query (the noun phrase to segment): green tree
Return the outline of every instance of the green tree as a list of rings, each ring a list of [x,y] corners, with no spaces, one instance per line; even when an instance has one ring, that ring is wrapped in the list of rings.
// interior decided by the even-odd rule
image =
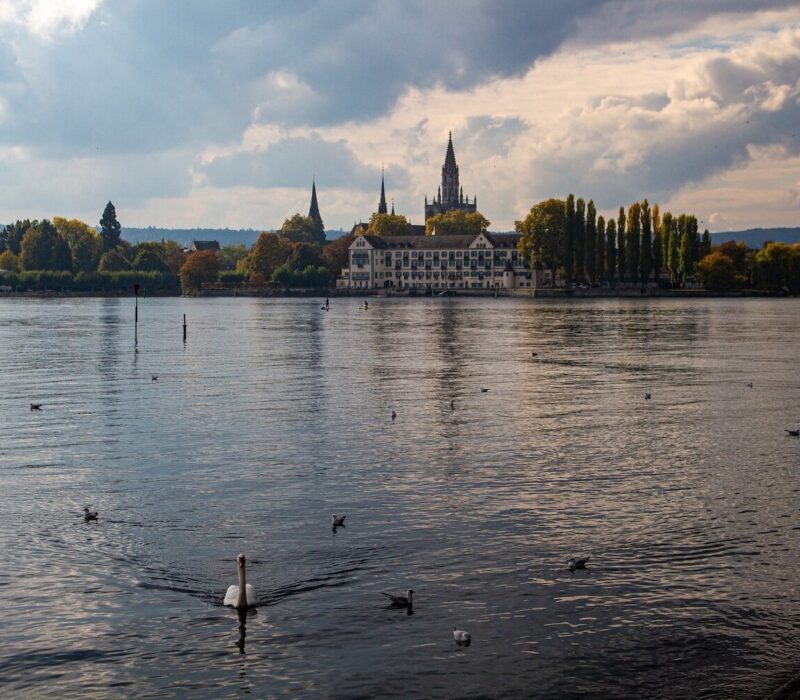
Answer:
[[[585,225],[586,221],[585,202],[581,197],[576,200],[576,211],[574,223],[574,229],[575,263],[575,275],[578,280],[584,280],[585,252]]]
[[[702,238],[700,244],[700,257],[701,259],[710,253],[712,248],[709,230],[706,228],[703,233]]]
[[[0,252],[10,250],[14,255],[19,256],[21,251],[21,241],[27,231],[38,224],[38,221],[31,222],[28,218],[24,220],[17,220],[15,223],[6,225],[0,235]]]
[[[480,212],[468,213],[461,210],[451,210],[431,217],[425,222],[426,230],[426,235],[440,235],[478,235],[487,230],[490,223]]]
[[[218,255],[221,270],[235,270],[240,260],[246,258],[248,254],[248,248],[243,244],[230,245],[222,246]]]
[[[596,209],[593,200],[590,200],[587,205],[586,212],[586,219],[584,233],[584,250],[585,270],[586,276],[591,284],[595,283],[597,274],[597,269],[596,265],[597,259],[596,250],[597,240]]]
[[[679,257],[679,275],[680,283],[684,284],[691,274],[693,270],[691,242],[689,232],[685,230],[680,234]]]
[[[626,239],[626,263],[629,280],[634,283],[639,281],[640,246],[641,228],[641,209],[638,202],[633,202],[628,209]]]
[[[755,284],[758,288],[775,291],[784,290],[793,294],[800,294],[800,244],[790,245],[784,243],[770,242],[755,254],[753,261],[753,276]]]
[[[659,222],[659,227],[654,227],[652,247],[652,253],[654,274],[656,282],[660,281],[661,270],[664,265],[663,256],[663,250],[662,233],[660,221]],[[653,210],[655,215],[657,212],[657,205],[654,205]]]
[[[300,213],[296,213],[285,220],[279,232],[280,236],[285,238],[294,243],[301,242],[316,243],[321,245],[325,243],[325,236],[311,217],[303,216]]]
[[[627,266],[625,241],[626,217],[624,207],[620,206],[619,210],[617,224],[617,240],[616,255],[618,266],[618,278],[620,282],[627,280]]]
[[[103,272],[119,272],[129,270],[131,266],[121,247],[118,246],[102,254],[99,260],[98,267],[98,271]]]
[[[75,240],[71,247],[73,262],[73,268],[74,272],[78,273],[82,272],[87,273],[93,272],[97,270],[102,250],[102,241],[98,235],[86,233]]]
[[[704,257],[696,266],[696,273],[698,278],[707,289],[715,291],[726,291],[735,287],[742,278],[737,274],[732,260],[721,252],[717,251]],[[688,246],[689,235],[687,232],[686,238]]]
[[[550,270],[552,279],[555,284],[557,268],[562,264],[564,249],[564,240],[566,225],[566,203],[562,200],[551,198],[535,205],[525,219],[515,223],[515,230],[520,233],[519,249],[522,255],[531,260],[531,266],[540,269],[546,268]]]
[[[52,222],[58,232],[67,242],[72,250],[78,241],[86,236],[97,237],[95,229],[79,219],[68,219],[57,216],[53,218]]]
[[[598,279],[604,281],[608,280],[606,265],[606,223],[603,216],[599,216],[597,220],[596,257],[596,269]]]
[[[215,253],[209,250],[205,250],[190,254],[181,269],[179,275],[182,289],[185,294],[197,292],[203,284],[215,284],[219,275],[219,262]]]
[[[292,251],[287,262],[293,270],[304,270],[310,266],[315,268],[321,266],[323,262],[321,255],[317,247],[308,243],[295,243],[292,247]]]
[[[120,241],[121,233],[121,226],[117,219],[116,211],[114,206],[110,200],[106,206],[100,221],[101,230],[100,234],[103,242],[103,251],[107,252],[115,248]]]
[[[607,277],[612,286],[615,280],[617,267],[616,255],[617,251],[616,246],[616,240],[617,232],[615,219],[611,218],[606,225],[606,234],[607,246],[606,259]]]
[[[652,237],[651,224],[652,226],[651,211],[648,200],[644,199],[640,205],[641,227],[640,270],[641,280],[643,284],[648,284],[653,267]]]
[[[370,219],[369,226],[367,230],[367,234],[382,236],[410,235],[412,231],[411,226],[405,216],[393,214],[387,214],[373,213]]]
[[[574,194],[570,193],[566,200],[566,223],[564,239],[564,249],[563,262],[565,273],[565,278],[568,285],[575,279],[574,261],[575,251],[576,208]]]
[[[21,265],[18,257],[10,250],[6,249],[4,252],[0,253],[0,271],[21,272]]]
[[[20,245],[20,260],[25,270],[71,270],[71,256],[67,242],[59,235],[56,229],[50,221],[45,219],[26,231]]]
[[[132,264],[134,270],[147,271],[166,272],[170,270],[167,264],[166,255],[163,244],[151,241],[140,243],[136,246]]]
[[[262,232],[254,245],[249,257],[250,266],[249,271],[251,275],[260,275],[265,280],[269,280],[275,270],[287,260],[292,253],[292,242],[276,233]]]
[[[343,268],[349,267],[349,247],[356,237],[355,235],[349,234],[333,241],[323,248],[323,257],[333,279],[339,276]]]

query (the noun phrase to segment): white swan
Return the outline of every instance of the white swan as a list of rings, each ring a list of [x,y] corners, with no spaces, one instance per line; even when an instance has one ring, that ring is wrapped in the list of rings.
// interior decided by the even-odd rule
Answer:
[[[228,587],[224,600],[224,605],[234,607],[241,610],[257,605],[257,595],[252,585],[246,583],[246,559],[244,554],[240,553],[237,557],[237,564],[239,585],[232,585]]]
[[[453,635],[456,642],[460,644],[469,644],[471,640],[471,636],[468,632],[463,630],[459,630],[454,627],[453,630]]]

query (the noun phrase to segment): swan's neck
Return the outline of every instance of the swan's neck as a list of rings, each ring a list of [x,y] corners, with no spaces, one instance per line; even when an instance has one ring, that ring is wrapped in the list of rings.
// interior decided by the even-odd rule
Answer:
[[[239,592],[236,607],[239,608],[247,608],[246,585],[246,581],[245,566],[238,566]]]

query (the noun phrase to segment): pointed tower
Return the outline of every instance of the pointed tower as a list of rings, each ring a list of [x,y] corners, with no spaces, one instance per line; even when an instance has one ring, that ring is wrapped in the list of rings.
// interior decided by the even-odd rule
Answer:
[[[463,196],[463,190],[459,182],[459,169],[456,161],[452,139],[452,132],[450,132],[446,151],[445,159],[442,169],[442,179],[436,198],[429,204],[426,197],[425,206],[425,219],[451,210],[462,210],[468,213],[476,212],[476,206],[469,203],[469,198]]]
[[[378,214],[387,214],[387,207],[385,195],[384,175],[382,167],[381,191],[380,200],[378,210]]]
[[[308,217],[312,219],[318,231],[324,234],[324,227],[318,205],[315,184],[315,180],[312,178],[312,188],[311,199]]]

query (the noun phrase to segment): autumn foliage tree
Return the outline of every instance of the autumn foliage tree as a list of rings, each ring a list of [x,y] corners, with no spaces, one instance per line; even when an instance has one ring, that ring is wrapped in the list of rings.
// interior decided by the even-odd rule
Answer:
[[[426,229],[426,235],[432,235],[435,230],[436,235],[477,235],[487,230],[491,222],[478,212],[466,213],[461,210],[452,210],[429,217],[425,223]]]
[[[370,218],[367,234],[382,236],[407,235],[411,234],[411,226],[405,216],[393,214],[388,214],[374,213]]]
[[[216,255],[213,251],[206,250],[190,254],[181,268],[179,275],[182,289],[184,293],[196,293],[203,284],[212,284],[217,281],[219,273],[219,262]]]

